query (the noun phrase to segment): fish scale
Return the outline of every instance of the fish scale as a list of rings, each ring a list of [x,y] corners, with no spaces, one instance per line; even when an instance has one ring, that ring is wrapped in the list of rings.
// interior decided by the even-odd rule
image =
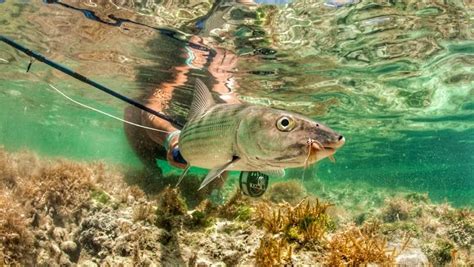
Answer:
[[[225,106],[221,105],[217,105],[207,112],[204,117],[195,119],[188,122],[192,127],[185,127],[182,131],[183,133],[180,137],[180,149],[185,152],[183,155],[190,164],[204,167],[207,166],[212,167],[208,164],[215,164],[216,161],[225,163],[231,159],[234,152],[233,145],[235,138],[235,133],[239,123],[239,119],[235,117],[237,113],[245,108],[245,106],[239,105]]]
[[[197,126],[191,129],[186,129],[185,134],[182,135],[181,139],[184,142],[190,141],[196,139],[200,139],[204,138],[206,139],[212,135],[217,135],[221,134],[220,130],[225,130],[229,127],[236,125],[236,121],[227,119],[224,117],[220,118],[219,117],[211,119],[205,119],[199,122]]]
[[[234,112],[230,112],[227,110],[216,109],[211,111],[209,115],[204,118],[200,120],[192,120],[187,123],[191,125],[188,127],[186,127],[186,131],[183,131],[182,137],[190,135],[194,135],[209,131],[209,129],[219,127],[224,127],[229,126],[225,124],[233,124],[234,120],[228,118],[236,113]],[[236,110],[239,110],[236,106]],[[232,113],[228,115],[227,113]],[[214,116],[215,113],[215,118]]]

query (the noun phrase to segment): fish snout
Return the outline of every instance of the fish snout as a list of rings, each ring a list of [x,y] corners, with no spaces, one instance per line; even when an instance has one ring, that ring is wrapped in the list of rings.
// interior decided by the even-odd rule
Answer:
[[[339,134],[335,134],[334,136],[325,142],[323,142],[323,146],[325,149],[329,149],[334,150],[338,149],[344,145],[345,141],[345,137]]]
[[[337,148],[335,149],[342,147],[344,145],[345,141],[345,137],[341,135],[340,134],[337,138],[337,140],[334,144],[334,148]]]

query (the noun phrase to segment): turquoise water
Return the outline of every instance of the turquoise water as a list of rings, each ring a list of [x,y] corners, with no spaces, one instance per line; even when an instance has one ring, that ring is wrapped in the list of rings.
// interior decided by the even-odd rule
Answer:
[[[374,2],[368,1],[294,1],[287,5],[229,5],[198,1],[187,4],[131,1],[113,2],[66,2],[71,6],[38,2],[5,1],[0,7],[1,34],[6,36],[126,95],[139,99],[165,82],[182,81],[176,88],[168,113],[182,120],[186,114],[192,94],[192,78],[201,77],[220,88],[234,92],[244,101],[297,111],[320,121],[343,133],[347,140],[346,144],[336,155],[336,165],[324,159],[305,179],[319,179],[324,183],[364,184],[387,189],[426,192],[436,201],[448,201],[456,205],[474,207],[474,45],[473,4],[469,1],[450,1],[448,5],[433,1]],[[98,160],[134,167],[140,166],[140,161],[127,143],[122,123],[73,104],[52,90],[47,83],[52,84],[76,100],[121,117],[126,105],[38,62],[33,63],[30,73],[24,73],[29,61],[27,57],[4,44],[0,44],[0,144],[10,150],[29,149],[44,155],[84,160]],[[182,40],[200,42],[215,53],[200,52]],[[137,22],[143,25],[127,22],[114,26],[115,21],[110,15]],[[169,29],[160,32],[144,25]],[[301,176],[302,171],[294,171],[291,176]],[[96,12],[92,16],[77,9]],[[337,9],[332,2],[342,3]]]

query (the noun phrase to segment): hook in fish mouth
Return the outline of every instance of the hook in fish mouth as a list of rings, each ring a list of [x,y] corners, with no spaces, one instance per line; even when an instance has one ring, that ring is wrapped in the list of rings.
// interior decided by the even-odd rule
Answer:
[[[336,145],[324,145],[320,142],[314,139],[310,139],[312,138],[308,139],[307,143],[310,149],[314,149],[317,151],[335,151],[338,146]]]
[[[309,137],[307,141],[308,153],[304,164],[306,169],[309,164],[317,161],[327,157],[333,162],[335,162],[334,154],[338,148],[340,148],[345,142],[344,136],[340,136],[337,142],[323,145],[322,143],[317,140],[310,138]]]

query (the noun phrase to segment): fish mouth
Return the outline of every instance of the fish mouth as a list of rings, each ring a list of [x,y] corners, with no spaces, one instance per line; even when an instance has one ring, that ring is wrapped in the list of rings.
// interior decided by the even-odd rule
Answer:
[[[321,146],[317,144],[311,144],[310,150],[309,153],[309,157],[308,159],[310,163],[314,163],[321,160],[325,158],[329,158],[331,161],[335,162],[335,160],[333,156],[336,152],[336,148],[329,146]]]
[[[335,160],[333,156],[337,150],[339,148],[343,146],[345,142],[345,141],[344,137],[340,136],[340,138],[335,142],[324,144],[316,140],[312,139],[308,139],[308,153],[307,157],[305,161],[305,166],[307,166],[312,163],[319,161],[327,157],[332,161],[335,162]]]
[[[326,144],[323,144],[323,148],[326,149],[331,149],[335,150],[340,148],[341,147],[345,144],[345,138],[342,136],[340,136],[338,140],[334,142]]]
[[[334,152],[335,154],[336,149],[332,147],[324,146],[322,150],[328,152]]]
[[[312,150],[321,151],[334,152],[338,149],[344,145],[345,141],[344,137],[343,137],[336,142],[331,143],[323,144],[316,140],[311,140],[311,139],[307,142],[311,144],[311,148]]]
[[[338,149],[332,146],[321,146],[317,144],[312,144],[311,147],[312,153],[323,155],[321,154],[324,154],[326,158],[326,156],[333,155],[336,151]]]

